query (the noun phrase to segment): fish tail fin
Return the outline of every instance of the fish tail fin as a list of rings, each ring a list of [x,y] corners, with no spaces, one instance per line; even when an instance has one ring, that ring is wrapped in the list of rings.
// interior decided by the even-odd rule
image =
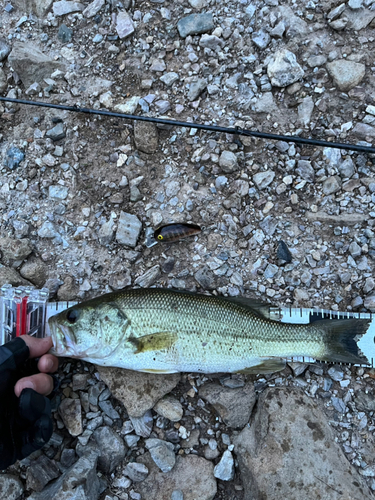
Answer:
[[[352,319],[342,319],[340,320],[321,320],[319,326],[325,330],[325,338],[326,354],[320,359],[323,361],[340,363],[361,364],[370,364],[368,360],[359,348],[357,343],[364,334],[365,336],[370,324],[370,320]]]

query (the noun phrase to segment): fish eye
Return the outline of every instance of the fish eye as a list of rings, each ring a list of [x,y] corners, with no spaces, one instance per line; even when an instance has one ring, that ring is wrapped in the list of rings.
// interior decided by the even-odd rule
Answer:
[[[76,309],[72,309],[67,312],[66,319],[67,319],[69,323],[74,324],[78,318],[79,316],[79,311],[75,310]]]
[[[163,236],[160,234],[156,237],[160,240],[163,240]]]

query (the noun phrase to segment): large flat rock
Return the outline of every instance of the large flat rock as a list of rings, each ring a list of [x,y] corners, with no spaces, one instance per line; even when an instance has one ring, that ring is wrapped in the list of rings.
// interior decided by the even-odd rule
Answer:
[[[114,397],[123,403],[129,415],[133,417],[139,417],[143,416],[145,412],[153,407],[163,396],[167,394],[177,385],[180,380],[180,373],[168,374],[153,374],[133,371],[119,368],[101,367],[97,367],[102,379],[110,389]]]
[[[340,446],[336,443],[332,429],[329,425],[326,416],[314,400],[306,396],[302,389],[288,388],[269,388],[260,396],[254,419],[250,427],[246,427],[234,440],[235,448],[245,492],[244,500],[258,500],[262,499],[273,500],[285,499],[302,500],[310,499],[331,500],[369,500],[373,497],[364,480],[346,458]]]
[[[182,491],[184,500],[213,500],[216,494],[217,490],[216,480],[214,476],[214,468],[213,463],[201,457],[194,455],[178,456],[176,460],[176,464],[170,472],[164,473],[156,466],[151,457],[149,451],[137,460],[137,461],[145,464],[149,470],[149,475],[145,480],[138,484],[134,485],[134,489],[141,494],[144,499],[170,500],[172,495],[173,491],[178,490]]]

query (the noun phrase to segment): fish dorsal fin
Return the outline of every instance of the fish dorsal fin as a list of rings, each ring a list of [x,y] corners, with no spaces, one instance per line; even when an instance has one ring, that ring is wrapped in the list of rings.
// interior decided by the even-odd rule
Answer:
[[[279,358],[268,358],[256,365],[241,370],[235,373],[248,374],[263,374],[272,373],[280,371],[284,369],[286,365],[286,361]]]
[[[177,336],[175,333],[167,332],[158,332],[142,336],[137,338],[133,336],[127,340],[136,348],[134,354],[142,353],[150,351],[157,351],[170,348],[177,340]]]
[[[255,314],[262,317],[266,319],[270,319],[270,309],[276,307],[271,304],[269,304],[257,299],[244,297],[225,297],[225,300],[234,303],[243,307],[250,310]]]

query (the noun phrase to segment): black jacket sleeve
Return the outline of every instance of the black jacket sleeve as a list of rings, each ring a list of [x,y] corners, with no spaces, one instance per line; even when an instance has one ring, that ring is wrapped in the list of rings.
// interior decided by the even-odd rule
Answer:
[[[50,401],[45,397],[28,388],[23,390],[19,398],[15,396],[14,389],[15,383],[21,378],[30,374],[31,365],[28,365],[29,349],[25,342],[21,338],[17,338],[0,347],[0,471],[13,464],[16,460],[24,458],[38,449],[42,448],[51,437],[53,429],[52,425]]]

